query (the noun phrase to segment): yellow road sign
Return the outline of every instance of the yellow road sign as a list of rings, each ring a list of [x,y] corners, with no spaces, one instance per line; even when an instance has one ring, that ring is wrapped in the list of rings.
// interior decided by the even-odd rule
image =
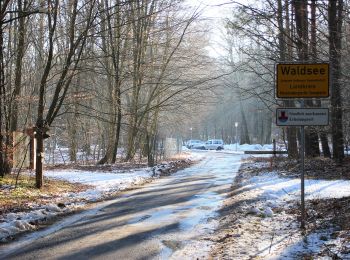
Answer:
[[[277,98],[329,98],[329,63],[318,63],[312,64],[308,63],[302,64],[285,64],[281,63],[276,65],[276,94]]]

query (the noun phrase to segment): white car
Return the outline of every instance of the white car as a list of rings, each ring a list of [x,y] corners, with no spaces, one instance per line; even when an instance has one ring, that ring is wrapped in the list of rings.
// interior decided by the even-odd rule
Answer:
[[[220,150],[224,149],[224,143],[222,139],[211,139],[207,141],[204,146],[206,150]]]
[[[199,140],[190,140],[186,143],[186,147],[189,149],[203,149],[205,148],[204,143],[203,141]]]

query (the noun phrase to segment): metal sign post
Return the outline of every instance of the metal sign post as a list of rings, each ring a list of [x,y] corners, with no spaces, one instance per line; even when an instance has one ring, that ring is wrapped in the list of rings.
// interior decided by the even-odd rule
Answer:
[[[300,153],[301,160],[301,228],[305,230],[305,220],[306,216],[305,201],[305,126],[321,125],[323,126],[328,125],[329,119],[329,113],[328,109],[322,108],[304,108],[304,102],[303,98],[329,98],[330,91],[329,90],[329,63],[280,63],[276,65],[276,98],[283,99],[300,99],[301,108],[277,108],[276,113],[276,126],[301,126],[301,155]]]
[[[302,169],[301,174],[301,228],[304,229],[305,229],[305,204],[305,127],[303,124],[301,127],[301,171]],[[304,102],[305,101],[301,100],[301,107],[304,108]]]
[[[301,128],[300,159],[301,157],[301,227],[304,228],[305,226],[305,177],[305,139],[305,126],[324,126],[328,125],[329,121],[329,108],[304,108],[304,100],[300,100],[301,108],[276,108],[276,126],[300,126]]]

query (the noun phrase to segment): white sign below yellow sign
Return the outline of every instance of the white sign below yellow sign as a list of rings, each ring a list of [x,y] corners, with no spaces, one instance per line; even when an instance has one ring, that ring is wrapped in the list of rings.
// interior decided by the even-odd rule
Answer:
[[[277,98],[328,98],[330,94],[329,87],[329,63],[319,63],[311,64],[307,63],[301,64],[292,64],[280,63],[276,65],[276,94]]]
[[[324,126],[328,125],[329,121],[329,112],[328,108],[277,108],[276,113],[276,125],[281,126]]]

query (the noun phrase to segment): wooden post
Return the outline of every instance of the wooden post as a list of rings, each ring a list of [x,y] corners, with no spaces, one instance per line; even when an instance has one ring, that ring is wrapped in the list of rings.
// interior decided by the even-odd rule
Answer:
[[[277,154],[276,149],[276,141],[277,140],[273,139],[273,154],[270,158],[270,168],[272,171],[274,159],[276,158],[276,152]]]
[[[29,164],[29,168],[35,170],[36,168],[36,147],[35,134],[34,127],[31,127],[26,129],[26,134],[29,136],[30,140],[29,151],[30,157],[29,155],[30,160]]]

